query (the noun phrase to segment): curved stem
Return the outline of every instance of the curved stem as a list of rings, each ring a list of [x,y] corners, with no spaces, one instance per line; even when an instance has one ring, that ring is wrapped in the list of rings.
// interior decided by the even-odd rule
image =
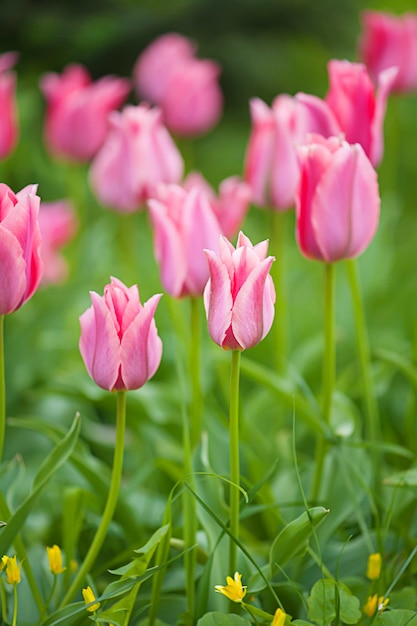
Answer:
[[[3,453],[4,441],[5,433],[6,411],[6,401],[5,378],[4,349],[4,317],[2,314],[0,317],[0,462],[1,464]]]
[[[325,268],[325,290],[324,313],[324,348],[322,378],[322,417],[327,426],[330,426],[332,398],[335,378],[335,349],[334,326],[335,309],[334,302],[335,276],[335,269],[334,265],[330,263],[326,263]],[[319,493],[327,446],[324,436],[320,436],[316,450],[316,459],[315,470],[312,493],[312,499],[315,500]]]
[[[287,309],[285,283],[284,279],[285,255],[285,213],[281,211],[271,210],[271,254],[276,258],[271,268],[271,273],[276,291],[275,320],[273,330],[275,342],[275,352],[277,370],[279,374],[284,374],[287,358]]]
[[[61,604],[62,607],[70,602],[84,582],[87,575],[90,571],[104,541],[116,507],[122,475],[125,431],[126,411],[126,391],[117,392],[116,438],[111,482],[107,500],[100,524],[89,550],[85,558]]]
[[[241,354],[239,350],[233,350],[231,357],[230,396],[229,425],[230,468],[230,530],[232,537],[239,539],[239,525],[240,493],[239,489],[240,483],[239,440],[239,388],[240,358]],[[229,560],[229,571],[232,577],[237,568],[237,545],[230,537]]]

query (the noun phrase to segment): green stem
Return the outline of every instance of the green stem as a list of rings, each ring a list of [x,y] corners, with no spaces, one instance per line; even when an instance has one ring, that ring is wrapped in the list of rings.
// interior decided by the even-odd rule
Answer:
[[[6,592],[4,586],[3,580],[4,579],[0,578],[0,589],[1,607],[1,611],[2,623],[6,623],[7,619],[7,599]]]
[[[57,575],[53,574],[53,582],[48,596],[44,604],[44,606],[41,614],[37,622],[36,621],[36,626],[37,626],[41,625],[47,612],[50,603],[54,594],[56,586],[57,580]]]
[[[190,430],[191,448],[193,449],[200,441],[201,436],[202,406],[200,354],[200,298],[190,298],[191,318],[191,338],[189,358],[192,395],[190,417],[191,417]]]
[[[275,321],[273,329],[275,342],[275,352],[277,370],[279,374],[284,374],[287,358],[288,344],[287,335],[287,309],[285,283],[284,277],[285,237],[285,212],[275,210],[271,210],[271,253],[276,258],[271,268],[271,272],[276,292],[275,317]]]
[[[195,590],[196,544],[197,524],[196,504],[191,490],[184,490],[182,497],[183,501],[184,531],[184,541],[186,552],[184,556],[185,577],[188,612],[190,616],[194,616]],[[184,468],[185,478],[194,491],[194,483],[192,471],[192,456],[189,432],[189,422],[184,415],[183,435],[184,457]]]
[[[101,521],[89,550],[84,560],[62,602],[60,606],[64,606],[70,602],[84,582],[87,575],[90,571],[106,537],[107,531],[113,517],[117,502],[122,475],[125,431],[126,411],[126,391],[117,392],[116,437],[111,482],[106,504]]]
[[[230,538],[229,559],[229,572],[232,577],[237,568],[237,545],[233,539],[239,539],[240,479],[239,444],[239,390],[240,358],[241,354],[239,350],[233,350],[231,357],[230,398],[229,427],[230,465],[230,530],[232,537]]]
[[[335,377],[335,345],[334,328],[335,308],[334,301],[335,279],[335,269],[334,264],[325,263],[325,289],[324,312],[324,348],[322,378],[322,416],[326,425],[330,427],[332,399]],[[324,464],[327,447],[326,439],[321,435],[317,443],[316,454],[315,472],[313,481],[312,498],[313,500],[317,499],[319,493]]]
[[[18,605],[17,588],[17,584],[14,584],[13,597],[14,595],[14,610],[13,615],[12,626],[16,626],[17,624],[17,615]]]
[[[5,378],[4,349],[4,317],[2,314],[0,317],[0,464],[3,456],[4,439],[5,435],[6,409],[6,401]]]

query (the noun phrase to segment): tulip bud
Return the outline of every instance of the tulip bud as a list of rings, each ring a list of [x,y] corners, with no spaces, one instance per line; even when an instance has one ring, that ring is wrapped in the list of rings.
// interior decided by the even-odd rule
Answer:
[[[39,222],[42,240],[41,250],[41,254],[44,265],[44,272],[42,278],[42,285],[60,283],[64,281],[68,274],[68,266],[65,260],[60,253],[60,249],[68,243],[74,237],[77,227],[77,222],[74,209],[70,202],[65,200],[61,200],[54,202],[42,202],[39,214]]]

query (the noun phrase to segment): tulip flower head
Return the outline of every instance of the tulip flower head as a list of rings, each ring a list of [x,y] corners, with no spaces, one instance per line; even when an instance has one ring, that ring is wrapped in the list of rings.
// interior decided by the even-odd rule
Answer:
[[[269,272],[275,257],[267,256],[268,242],[264,241],[254,246],[244,234],[240,231],[236,248],[224,237],[220,238],[220,255],[211,250],[205,250],[211,276],[204,290],[204,300],[210,337],[224,350],[244,350],[255,346],[264,338],[271,328],[274,316],[275,291],[272,279]]]
[[[90,586],[86,586],[88,587],[82,589],[82,593],[84,601],[87,606],[87,611],[95,613],[100,607],[100,603],[98,602],[93,603],[95,604],[90,604],[96,600],[96,597],[93,591]]]
[[[219,585],[215,585],[215,591],[225,596],[230,600],[234,602],[241,603],[247,592],[247,587],[242,585],[242,581],[241,583],[242,576],[239,572],[235,572],[234,577],[227,576],[226,579],[227,584],[225,586]]]
[[[6,573],[6,580],[8,584],[15,585],[19,584],[21,581],[21,566],[17,562],[17,556],[9,557],[5,554],[2,558],[1,569],[5,569]]]
[[[13,52],[8,52],[0,56],[0,158],[3,159],[10,155],[16,144],[18,136],[17,105],[16,100],[16,79],[15,75],[11,70],[16,63],[18,55]]]
[[[271,626],[285,626],[286,618],[287,617],[285,612],[280,608],[278,608],[275,613],[272,622],[271,621]]]
[[[62,560],[62,554],[61,549],[56,544],[51,547],[46,547],[50,570],[53,575],[57,575],[63,573],[66,569],[66,567],[63,567]]]
[[[43,264],[41,258],[41,237],[38,219],[40,199],[36,194],[37,185],[29,185],[16,194],[5,184],[0,183],[0,315],[9,314],[21,307],[34,293],[40,282],[43,270]]]
[[[161,294],[153,295],[143,306],[140,301],[138,287],[135,285],[129,288],[112,276],[111,283],[105,287],[103,297],[90,291],[92,306],[80,316],[81,336],[79,345],[81,354],[88,372],[98,386],[111,391],[118,391],[138,389],[155,374],[160,362],[162,353],[162,343],[157,333],[154,316]]]
[[[377,229],[380,209],[380,199],[376,172],[359,144],[351,145],[336,138],[324,139],[320,137],[311,137],[309,143],[299,149],[301,168],[300,183],[296,197],[297,233],[298,244],[304,257],[329,262],[353,258],[362,253],[370,243]]]
[[[77,229],[77,223],[75,211],[71,203],[65,200],[61,200],[54,202],[42,202],[39,214],[39,222],[42,240],[41,247],[41,255],[43,260],[44,268],[42,279],[42,285],[60,283],[64,281],[68,274],[68,266],[60,251],[74,236]]]
[[[363,608],[364,613],[369,617],[374,616],[376,612],[381,613],[385,610],[386,607],[389,602],[389,598],[385,598],[376,594],[372,596],[368,597],[367,601]]]
[[[417,13],[407,13],[403,15],[397,15],[375,11],[365,11],[361,14],[362,32],[359,44],[359,55],[374,80],[378,81],[378,76],[385,70],[391,67],[396,67],[398,71],[392,86],[392,92],[407,92],[417,89]]]
[[[366,575],[369,580],[376,580],[379,578],[381,570],[381,561],[382,561],[380,553],[374,553],[369,555],[368,560],[367,567],[367,571]]]

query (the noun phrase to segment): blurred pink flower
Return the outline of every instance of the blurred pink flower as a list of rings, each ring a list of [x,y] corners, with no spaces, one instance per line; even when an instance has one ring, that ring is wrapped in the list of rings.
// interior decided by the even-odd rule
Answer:
[[[109,127],[108,120],[109,113],[119,107],[126,98],[130,90],[130,80],[111,76],[106,76],[93,82],[87,70],[81,65],[74,64],[66,67],[61,75],[54,73],[47,73],[42,77],[40,85],[46,99],[47,105],[45,127],[45,138],[47,146],[51,153],[58,157],[78,161],[88,161],[95,155],[104,142]]]
[[[223,96],[218,81],[221,70],[219,65],[213,61],[195,58],[195,46],[190,40],[176,33],[169,33],[158,38],[147,47],[137,60],[134,70],[134,80],[139,97],[159,106],[163,112],[164,122],[171,131],[183,136],[195,136],[208,132],[218,121],[221,115],[223,106]]]
[[[401,16],[375,11],[364,11],[361,15],[363,31],[359,43],[359,54],[361,59],[367,67],[375,82],[381,72],[391,67],[397,67],[398,72],[392,86],[392,91],[403,92],[417,89],[417,13],[407,13]]]
[[[16,64],[18,56],[17,53],[9,52],[4,54],[0,55],[0,159],[7,157],[13,150],[16,144],[18,137],[17,104],[16,101],[16,78],[14,73],[9,70]]]
[[[383,133],[383,126],[387,99],[394,83],[397,72],[396,68],[390,68],[378,74],[378,84],[376,90],[373,84],[365,66],[359,63],[352,63],[348,61],[332,60],[328,63],[329,83],[330,87],[325,99],[328,105],[333,112],[347,141],[351,144],[359,143],[374,166],[378,165],[382,159],[384,146]]]
[[[324,101],[315,96],[300,93],[293,97],[284,94],[276,97],[270,109],[261,99],[253,98],[250,103],[252,122],[252,129],[246,154],[244,178],[251,188],[254,203],[260,206],[273,208],[281,212],[294,206],[294,198],[299,176],[299,165],[296,152],[297,146],[305,141],[307,133],[319,133],[326,137],[340,133],[340,128],[332,112]]]
[[[8,314],[19,308],[33,295],[39,284],[43,269],[43,265],[40,252],[41,240],[38,218],[40,199],[36,194],[37,185],[29,185],[16,194],[6,185],[0,182],[0,315]]]
[[[81,333],[79,348],[88,372],[97,385],[110,391],[118,391],[138,389],[146,383],[155,373],[159,366],[162,354],[162,343],[157,332],[154,316],[161,294],[154,295],[142,306],[137,285],[128,288],[119,280],[112,277],[111,282],[105,287],[103,296],[90,292],[92,304],[80,317]]]
[[[178,185],[159,186],[155,198],[147,200],[154,233],[154,244],[155,256],[160,268],[161,280],[164,289],[172,296],[177,298],[185,296],[201,296],[208,278],[208,269],[203,249],[207,247],[213,247],[217,249],[220,233],[220,225],[206,194],[201,189],[194,187],[188,191]]]
[[[222,234],[228,238],[234,237],[240,228],[244,220],[250,204],[251,198],[251,191],[248,185],[236,176],[228,177],[221,182],[219,188],[218,197],[202,175],[198,172],[190,172],[184,181],[183,186],[187,191],[196,187],[205,193],[218,220]]]
[[[113,112],[109,118],[111,127],[105,143],[93,161],[90,172],[90,181],[99,201],[104,205],[123,212],[132,212],[139,209],[143,203],[153,192],[158,183],[175,183],[181,181],[183,170],[183,161],[181,155],[163,123],[160,110],[156,108],[151,109],[146,105],[139,106],[127,106],[120,112]]]
[[[44,271],[42,279],[42,284],[53,284],[62,282],[67,278],[68,272],[68,266],[66,261],[60,253],[60,249],[66,245],[75,235],[77,228],[77,222],[74,208],[68,200],[60,200],[55,202],[42,202],[39,214],[39,222],[42,240],[41,249],[41,254],[44,265]]]
[[[204,290],[204,299],[209,333],[214,342],[226,350],[245,350],[258,344],[270,330],[274,317],[275,291],[272,279],[269,273],[274,257],[267,257],[268,241],[264,241],[254,246],[246,236],[240,232],[236,248],[224,237],[220,237],[219,256],[212,250],[205,250],[210,272],[210,278]]]
[[[298,244],[304,257],[329,262],[356,257],[364,251],[374,236],[379,222],[380,202],[377,175],[372,165],[359,144],[351,145],[334,137],[326,140],[319,136],[311,137],[311,142],[299,148],[301,167],[300,183],[296,198],[297,234]]]

